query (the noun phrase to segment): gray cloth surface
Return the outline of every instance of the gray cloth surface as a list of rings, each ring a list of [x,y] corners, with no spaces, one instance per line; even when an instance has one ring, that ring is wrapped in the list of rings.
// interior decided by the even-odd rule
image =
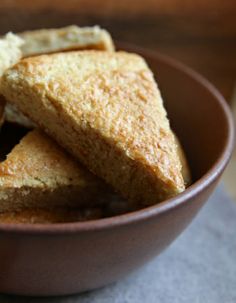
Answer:
[[[219,303],[236,303],[236,204],[232,202],[220,186],[216,191],[191,225],[187,229],[162,255],[158,257],[134,274],[114,284],[99,290],[82,294],[64,297],[46,298],[30,298],[2,295],[0,295],[0,303],[57,303],[141,303],[145,302],[150,303]]]

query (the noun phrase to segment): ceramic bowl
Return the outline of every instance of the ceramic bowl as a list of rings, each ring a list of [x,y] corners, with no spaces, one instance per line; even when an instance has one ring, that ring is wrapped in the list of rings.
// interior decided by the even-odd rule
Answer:
[[[172,59],[157,53],[153,53],[136,47],[119,43],[118,47],[133,52],[140,53],[147,61],[155,75],[160,87],[172,126],[182,142],[190,164],[194,182],[186,191],[175,197],[153,206],[134,212],[114,217],[80,223],[50,224],[41,225],[19,224],[0,224],[0,293],[47,296],[45,295],[62,295],[76,293],[97,288],[118,280],[135,270],[159,254],[188,226],[215,188],[226,165],[229,160],[233,146],[233,124],[230,111],[224,99],[212,85],[195,72]],[[191,253],[191,245],[187,253]]]

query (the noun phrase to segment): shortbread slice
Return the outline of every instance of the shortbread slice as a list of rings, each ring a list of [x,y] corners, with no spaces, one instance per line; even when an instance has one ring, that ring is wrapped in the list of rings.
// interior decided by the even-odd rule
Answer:
[[[89,27],[79,27],[74,25],[62,28],[52,29],[47,29],[33,30],[17,34],[23,39],[24,43],[22,47],[23,57],[37,55],[67,51],[73,49],[98,49],[108,51],[112,51],[115,49],[113,41],[109,32],[97,26]],[[28,128],[34,128],[35,126],[33,122],[16,109],[14,105],[7,103],[5,109],[5,120],[9,122],[18,124]]]
[[[62,28],[44,29],[23,32],[18,34],[25,42],[22,48],[23,57],[29,57],[27,56],[37,55],[45,53],[53,53],[61,51],[77,50],[92,49],[112,51],[114,50],[114,44],[110,35],[108,31],[97,26],[89,27],[79,27],[74,25]]]
[[[185,187],[181,171],[181,166],[173,133],[170,128],[163,102],[152,73],[143,59],[138,55],[122,52],[77,51],[59,54],[47,55],[25,59],[20,62],[3,75],[0,85],[1,93],[56,140],[93,172],[99,176],[130,200],[141,205],[151,205],[174,196],[183,191]]]
[[[0,163],[0,212],[13,211],[17,211],[29,208],[35,208],[48,209],[56,207],[85,207],[89,208],[97,205],[108,204],[114,199],[115,194],[107,185],[85,169],[50,138],[39,130],[35,129],[27,134],[22,139],[7,156],[6,160]]]

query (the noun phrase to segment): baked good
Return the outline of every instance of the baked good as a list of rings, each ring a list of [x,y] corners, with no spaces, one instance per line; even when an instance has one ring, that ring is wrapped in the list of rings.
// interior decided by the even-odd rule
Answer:
[[[182,192],[185,188],[181,170],[181,164],[177,152],[177,148],[173,134],[170,129],[169,124],[160,94],[152,74],[144,60],[138,55],[121,52],[77,51],[50,55],[46,55],[24,59],[12,68],[6,71],[1,80],[0,90],[7,100],[11,102],[54,138],[93,172],[104,179],[127,198],[139,205],[151,205]]]
[[[0,212],[17,211],[28,208],[48,209],[62,206],[65,207],[85,207],[89,208],[107,203],[116,197],[114,192],[104,183],[85,169],[63,150],[52,140],[40,131],[36,129],[26,134],[7,156],[6,160],[0,163]]]
[[[92,208],[88,205],[78,209],[74,203],[70,204],[67,199],[58,207],[54,207],[54,202],[46,204],[40,202],[38,206],[35,203],[34,199],[30,200],[35,194],[35,185],[32,186],[28,185],[28,197],[20,193],[21,189],[25,193],[25,182],[21,182],[17,189],[17,199],[21,199],[21,202],[15,203],[14,199],[9,200],[7,207],[0,208],[0,222],[5,223],[48,223],[65,222],[80,221],[90,219],[99,219],[98,215],[102,217],[107,216],[111,216],[124,213],[138,208],[138,206],[131,208],[127,201],[121,199],[118,195],[107,193],[108,187],[98,193],[108,198],[101,203],[100,208],[97,206]],[[30,131],[19,143],[20,149],[13,148],[13,157],[9,151],[8,158],[17,161],[10,165],[16,166],[13,180],[22,174],[22,165],[19,165],[18,159],[21,157],[21,151],[24,150],[24,156],[22,159],[26,168],[30,166],[33,156],[36,161],[35,154],[36,145],[38,159],[43,159],[43,163],[54,163],[56,154],[62,170],[66,160],[70,164],[73,160],[74,164],[71,170],[71,175],[74,174],[75,167],[81,171],[81,166],[73,159],[67,155],[64,151],[46,135],[38,130]],[[178,151],[180,156],[185,184],[189,186],[191,179],[189,169],[185,155],[177,136],[176,139]],[[21,136],[23,136],[24,130],[11,124],[6,128],[5,124],[2,136],[12,138],[14,133],[16,138],[10,143],[11,147]],[[0,192],[0,196],[10,191],[16,190],[14,182],[12,182],[12,189],[11,185],[6,188],[1,187]],[[40,176],[45,175],[44,180],[48,175],[48,171],[44,169],[40,170],[40,166],[37,164]],[[51,201],[55,201],[57,198],[58,191],[52,188],[54,195]],[[58,182],[58,187],[62,186],[63,182]],[[71,167],[66,165],[67,172]],[[1,144],[1,150],[3,147],[4,140]],[[50,165],[49,172],[53,173]],[[4,181],[4,175],[0,180]],[[4,147],[3,154],[7,148]],[[75,189],[72,185],[71,190]],[[45,185],[50,186],[47,182]],[[84,177],[80,174],[80,178]],[[58,147],[58,152],[55,151]],[[78,201],[80,200],[78,195]]]
[[[60,223],[84,221],[99,219],[108,216],[125,213],[129,210],[127,205],[125,205],[125,201],[123,201],[123,209],[120,205],[120,201],[115,202],[114,197],[111,201],[102,207],[88,208],[86,207],[81,209],[64,207],[44,208],[46,209],[34,208],[24,208],[20,210],[16,211],[11,211],[0,213],[0,223],[16,224],[17,223],[27,223],[34,224],[38,223],[42,224],[49,223]],[[184,180],[186,186],[190,185],[191,181],[191,175],[188,163],[183,149],[179,140],[177,136],[175,136],[177,145],[178,152],[182,166],[182,172]],[[44,134],[45,139],[48,137]]]
[[[13,65],[17,62],[19,61],[22,56],[22,53],[20,47],[22,47],[23,43],[24,43],[22,39],[19,37],[11,33],[7,33],[4,37],[0,38],[0,76],[2,75],[5,70]]]
[[[76,50],[92,49],[112,51],[114,50],[114,45],[112,39],[110,35],[105,29],[101,29],[99,26],[87,27],[79,27],[75,25],[71,25],[63,28],[46,29],[42,29],[30,31],[26,31],[18,34],[25,42],[22,46],[22,52],[24,57],[46,53],[53,53],[61,51]]]
[[[89,27],[79,27],[74,25],[62,28],[54,29],[45,29],[29,31],[23,32],[18,34],[24,42],[21,48],[23,57],[28,56],[47,53],[67,51],[73,49],[97,49],[109,51],[114,51],[114,44],[110,35],[107,31],[97,26]],[[5,109],[5,120],[12,123],[16,123],[25,127],[30,128],[34,128],[35,126],[33,122],[19,111],[17,109],[14,105],[7,103]]]

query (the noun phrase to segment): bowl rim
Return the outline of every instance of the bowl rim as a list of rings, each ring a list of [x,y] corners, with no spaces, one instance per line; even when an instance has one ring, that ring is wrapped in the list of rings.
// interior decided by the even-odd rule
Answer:
[[[203,76],[191,68],[175,59],[159,52],[140,47],[130,43],[116,41],[119,48],[133,52],[141,53],[145,57],[145,56],[160,60],[172,68],[179,70],[203,86],[215,97],[223,112],[227,126],[228,132],[222,150],[217,159],[209,170],[199,179],[191,185],[183,192],[172,198],[163,201],[157,204],[135,211],[111,217],[81,222],[57,223],[36,224],[28,223],[0,223],[0,232],[5,232],[25,234],[43,234],[47,235],[54,234],[69,234],[89,231],[87,232],[107,229],[134,223],[140,221],[144,221],[157,215],[163,214],[172,209],[188,203],[189,198],[195,197],[212,183],[222,172],[230,159],[234,145],[234,121],[229,107],[226,101],[220,92]]]

